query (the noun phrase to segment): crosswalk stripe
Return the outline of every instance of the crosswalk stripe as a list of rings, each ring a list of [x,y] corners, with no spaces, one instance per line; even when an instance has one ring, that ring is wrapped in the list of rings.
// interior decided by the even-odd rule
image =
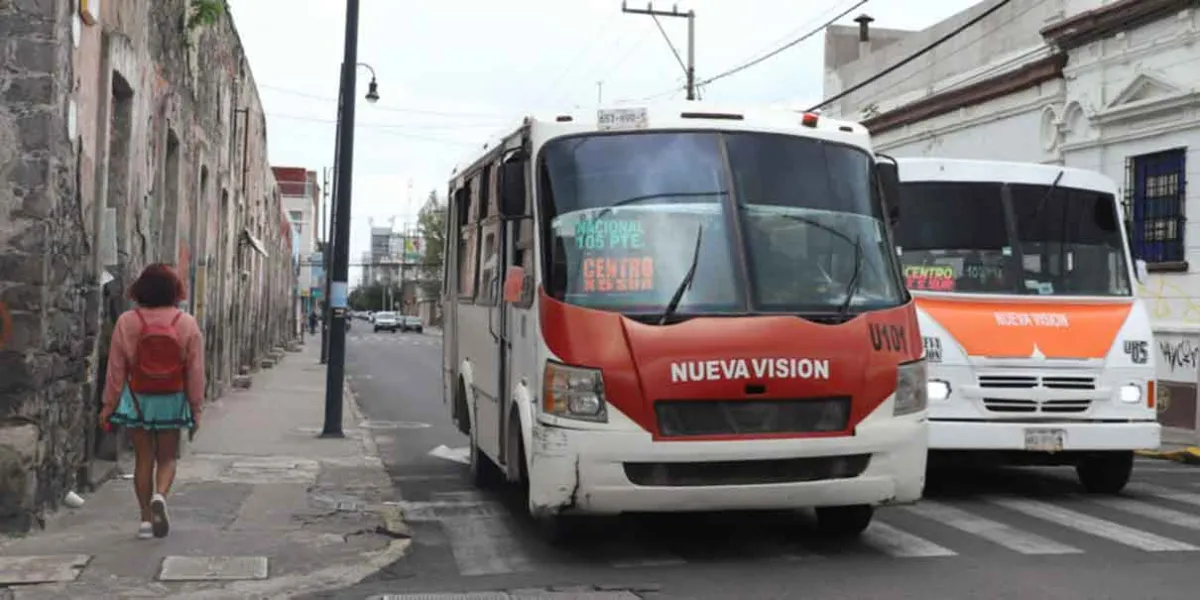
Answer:
[[[1144,483],[1140,483],[1135,486],[1131,486],[1129,490],[1139,493],[1159,498],[1200,507],[1200,493],[1179,491],[1168,487],[1152,484]]]
[[[1138,516],[1166,523],[1178,527],[1195,530],[1200,530],[1200,517],[1181,511],[1151,504],[1145,502],[1127,498],[1111,497],[1113,498],[1095,498],[1091,499],[1094,503]]]
[[[1121,525],[1117,523],[1040,501],[1014,498],[994,498],[989,501],[1005,508],[1118,543],[1150,552],[1179,551],[1195,551],[1200,549],[1190,544]]]
[[[1083,553],[1080,549],[1048,539],[1038,535],[1020,530],[999,522],[976,516],[954,507],[936,501],[922,500],[919,504],[903,507],[908,511],[933,521],[939,522],[956,529],[974,535],[1022,554],[1033,555],[1054,555]]]
[[[956,556],[956,552],[925,539],[898,529],[876,520],[862,534],[861,541],[872,548],[894,557],[910,558],[915,557],[937,557]]]
[[[492,575],[531,571],[533,567],[530,558],[517,546],[515,533],[508,524],[506,517],[498,517],[474,515],[462,515],[442,519],[442,526],[448,537],[453,555],[460,574],[464,576]]]

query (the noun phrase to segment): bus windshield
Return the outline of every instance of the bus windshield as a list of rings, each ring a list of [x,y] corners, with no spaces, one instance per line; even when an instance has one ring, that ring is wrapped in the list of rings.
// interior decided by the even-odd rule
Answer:
[[[886,240],[870,155],[861,149],[798,136],[761,132],[647,132],[575,136],[552,140],[540,151],[539,174],[548,294],[568,303],[637,316],[663,314],[678,290],[683,289],[674,314],[845,313],[898,306],[907,300],[894,254]],[[683,283],[695,262],[695,272],[688,286]]]
[[[1119,227],[1114,196],[1102,192],[1058,186],[991,182],[907,182],[901,184],[900,221],[894,232],[907,285],[911,290],[988,294],[1091,296],[1130,296],[1132,292],[1123,239]]]

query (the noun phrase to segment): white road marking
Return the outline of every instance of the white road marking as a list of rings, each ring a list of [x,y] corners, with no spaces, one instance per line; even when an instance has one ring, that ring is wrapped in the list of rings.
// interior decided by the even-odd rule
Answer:
[[[432,456],[464,464],[470,464],[469,452],[469,448],[465,447],[457,448],[450,448],[444,445],[440,445],[427,453]]]
[[[1090,498],[1094,503],[1138,516],[1163,522],[1173,526],[1200,531],[1200,517],[1181,511],[1159,506],[1128,498],[1115,497],[1101,498]]]
[[[1054,555],[1083,553],[1080,549],[1051,540],[1033,533],[1023,531],[1002,523],[973,515],[957,508],[936,501],[922,500],[919,504],[903,507],[908,511],[967,533],[972,534],[1009,549],[1027,555]]]
[[[532,560],[518,547],[516,533],[509,523],[509,516],[464,515],[442,518],[442,525],[447,535],[459,573],[463,576],[479,576],[532,571]]]
[[[1040,501],[1014,498],[996,498],[989,501],[1005,508],[1118,543],[1150,552],[1179,551],[1195,551],[1200,549],[1193,545],[1126,526]]]
[[[1200,507],[1200,493],[1180,491],[1172,488],[1153,484],[1138,484],[1127,488],[1131,491],[1159,498]]]
[[[954,551],[917,536],[908,533],[876,520],[863,533],[861,538],[862,542],[890,556],[906,558],[917,557],[942,557],[958,555]]]

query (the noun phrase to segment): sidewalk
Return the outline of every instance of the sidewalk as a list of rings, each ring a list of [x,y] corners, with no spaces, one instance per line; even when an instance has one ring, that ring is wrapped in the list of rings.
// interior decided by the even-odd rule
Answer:
[[[135,536],[139,518],[129,475],[119,476],[99,488],[80,509],[63,508],[48,520],[45,529],[22,539],[0,538],[0,598],[31,599],[75,597],[234,598],[284,597],[351,585],[402,557],[410,543],[398,520],[385,506],[392,488],[369,433],[357,426],[364,420],[347,388],[343,426],[346,439],[318,439],[324,412],[325,368],[318,364],[319,344],[310,339],[297,353],[288,353],[276,367],[255,373],[251,389],[233,391],[207,408],[198,437],[185,449],[169,504],[172,531],[166,539],[138,540]],[[132,473],[131,463],[121,464],[122,473]]]

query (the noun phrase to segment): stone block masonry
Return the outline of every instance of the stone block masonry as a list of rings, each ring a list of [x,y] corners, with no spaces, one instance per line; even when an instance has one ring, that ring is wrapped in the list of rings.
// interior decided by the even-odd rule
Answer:
[[[125,291],[142,267],[152,262],[175,263],[190,292],[184,308],[195,315],[205,332],[210,396],[219,396],[245,367],[255,370],[273,349],[289,342],[294,273],[289,233],[276,183],[267,161],[265,117],[241,43],[227,10],[210,19],[189,18],[222,0],[179,0],[80,2],[73,0],[0,0],[0,530],[23,531],[35,527],[69,490],[89,487],[93,475],[91,466],[120,446],[95,426],[112,324],[129,303]]]

